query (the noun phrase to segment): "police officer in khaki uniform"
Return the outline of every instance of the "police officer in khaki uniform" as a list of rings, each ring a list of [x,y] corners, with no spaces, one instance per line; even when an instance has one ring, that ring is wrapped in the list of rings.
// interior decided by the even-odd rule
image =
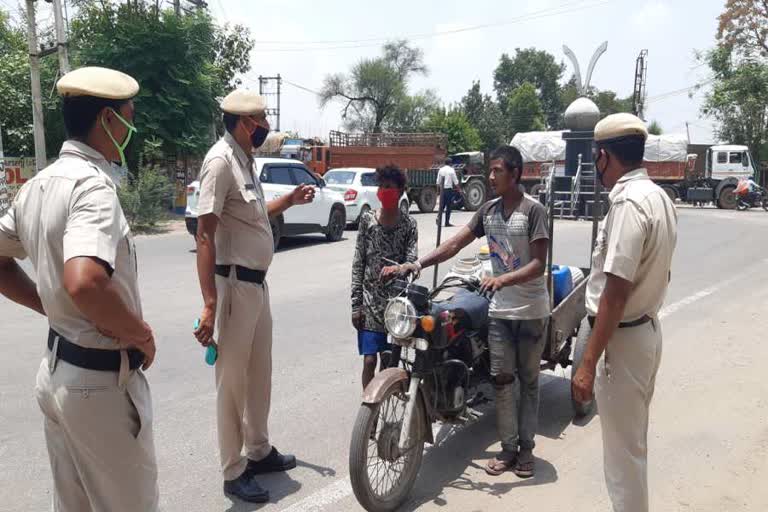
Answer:
[[[136,251],[109,172],[110,162],[123,160],[123,151],[134,129],[132,100],[140,88],[129,75],[103,68],[80,68],[62,77],[56,86],[63,99],[63,116],[69,139],[63,145],[58,160],[24,185],[6,214],[0,220],[0,292],[8,298],[49,317],[48,350],[38,370],[36,396],[45,418],[44,429],[54,481],[53,509],[62,512],[110,511],[115,512],[156,511],[158,506],[157,472],[152,431],[152,410],[149,386],[141,370],[149,367],[155,355],[153,332],[143,320],[138,288]],[[13,259],[30,258],[38,282],[34,284]]]
[[[196,336],[205,347],[213,341],[214,327],[218,324],[218,358],[216,365],[217,408],[219,443],[225,493],[250,502],[268,502],[269,495],[254,478],[256,474],[288,470],[296,466],[295,457],[281,454],[270,444],[267,427],[271,393],[271,373],[272,323],[266,274],[273,257],[273,241],[269,218],[277,216],[292,206],[312,202],[315,191],[313,187],[301,185],[292,192],[267,203],[251,157],[252,150],[263,145],[269,131],[263,97],[246,90],[235,90],[223,99],[221,105],[226,133],[209,151],[201,170],[198,209],[197,265],[204,306]]]
[[[583,403],[591,400],[594,386],[602,427],[605,479],[615,512],[648,512],[647,460],[647,437],[650,406],[662,352],[662,333],[658,315],[663,303],[670,277],[671,262],[676,243],[677,219],[675,207],[665,192],[650,180],[642,165],[647,131],[643,121],[630,114],[615,114],[605,118],[595,128],[596,157],[595,166],[603,184],[610,190],[611,206],[600,228],[593,256],[593,265],[587,288],[586,305],[592,330],[581,364],[574,377],[573,390],[575,398]]]

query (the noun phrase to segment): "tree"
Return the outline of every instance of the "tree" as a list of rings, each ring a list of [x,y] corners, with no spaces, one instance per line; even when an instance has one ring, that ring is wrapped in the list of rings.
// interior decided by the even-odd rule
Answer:
[[[534,85],[526,82],[512,91],[507,98],[505,112],[505,119],[507,123],[508,133],[512,136],[519,132],[536,131],[546,129],[546,119]]]
[[[320,95],[320,106],[325,107],[333,100],[342,100],[345,104],[341,115],[348,129],[361,131],[382,132],[408,97],[408,81],[414,75],[428,73],[424,63],[422,50],[411,47],[404,39],[384,44],[382,57],[364,59],[355,65],[348,74],[333,74],[326,77]]]
[[[221,93],[225,95],[241,85],[242,81],[236,77],[238,73],[243,74],[248,72],[251,68],[249,57],[254,47],[255,42],[250,35],[250,29],[239,24],[232,26],[226,24],[221,28],[214,31],[214,63],[218,76],[218,86],[222,88]]]
[[[477,131],[481,140],[481,150],[487,153],[502,145],[507,144],[510,139],[507,135],[503,115],[497,103],[488,95],[482,95],[479,81],[474,81],[472,86],[460,102],[461,109],[469,122]]]
[[[150,138],[160,139],[164,154],[204,154],[211,141],[212,118],[218,112],[216,97],[224,95],[237,84],[233,76],[249,69],[249,53],[254,43],[248,33],[239,27],[218,29],[206,11],[199,10],[185,16],[176,16],[171,9],[160,10],[154,2],[139,0],[119,5],[91,0],[83,0],[71,25],[73,56],[76,66],[97,65],[121,70],[136,78],[142,88],[136,100],[136,124],[140,131],[130,154],[132,163],[138,160],[138,149]]]
[[[719,22],[717,36],[720,45],[738,49],[747,54],[756,54],[768,55],[768,0],[727,0],[724,11],[719,17]]]
[[[717,122],[716,134],[722,140],[737,144],[746,144],[760,160],[768,157],[768,64],[751,56],[746,58],[737,56],[733,48],[726,46],[720,46],[708,54],[706,58],[714,76],[711,90],[706,94],[701,112]]]
[[[663,130],[660,124],[657,120],[653,120],[650,124],[648,128],[648,130],[649,134],[656,135],[662,135],[663,131]]]
[[[3,126],[4,154],[19,157],[32,155],[34,151],[32,120],[32,107],[30,70],[25,28],[12,22],[4,11],[0,11],[0,99],[0,122]],[[43,94],[43,111],[45,119],[47,154],[52,155],[57,153],[64,136],[63,124],[59,110],[58,98]],[[41,87],[43,91],[51,91],[58,72],[56,58],[41,59]]]
[[[390,119],[387,123],[387,130],[403,133],[414,132],[419,131],[421,127],[429,116],[436,110],[440,108],[440,102],[435,92],[431,90],[427,90],[411,96],[406,95],[396,106],[394,111]]]
[[[469,151],[475,151],[480,149],[482,141],[478,132],[470,123],[464,113],[459,109],[454,108],[447,110],[443,108],[439,108],[431,113],[422,127],[422,131],[428,132],[443,133],[447,135],[448,141],[448,154]]]
[[[515,54],[512,58],[506,53],[501,56],[500,62],[494,73],[494,87],[496,91],[499,104],[504,112],[508,95],[525,83],[531,84],[536,92],[545,115],[546,125],[551,127],[557,124],[557,119],[561,116],[563,107],[560,100],[560,82],[566,66],[562,63],[557,63],[554,56],[545,51],[532,48],[525,49],[515,48]]]

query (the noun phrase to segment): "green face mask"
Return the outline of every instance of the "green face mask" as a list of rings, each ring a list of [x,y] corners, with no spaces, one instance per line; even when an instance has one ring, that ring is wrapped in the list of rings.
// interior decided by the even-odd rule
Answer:
[[[117,141],[109,130],[103,116],[101,119],[102,126],[113,143],[118,150],[121,160],[121,165],[124,169],[126,166],[126,161],[124,151],[131,139],[133,134],[137,132],[136,127],[130,123],[114,110],[110,108],[109,110],[121,121],[128,130],[128,132],[122,144],[117,142]]]

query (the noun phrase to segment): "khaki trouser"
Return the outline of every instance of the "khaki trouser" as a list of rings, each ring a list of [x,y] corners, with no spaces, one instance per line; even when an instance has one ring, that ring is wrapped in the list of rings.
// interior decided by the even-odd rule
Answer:
[[[596,384],[596,396],[602,429],[605,479],[608,491],[615,512],[647,512],[649,507],[647,476],[647,438],[649,418],[649,408],[654,391],[656,376],[662,355],[662,333],[658,318],[638,327],[617,329],[597,367]]]
[[[272,323],[268,287],[236,280],[234,272],[227,278],[216,275],[216,286],[220,304],[217,313],[219,355],[216,365],[217,406],[219,445],[223,476],[225,480],[233,480],[241,475],[247,464],[247,459],[259,460],[267,456],[271,450],[268,433],[268,419],[270,407],[272,363],[271,359],[272,339]],[[247,457],[242,455],[244,447]]]
[[[61,360],[53,361],[49,354],[41,363],[37,377],[36,396],[45,418],[44,430],[54,481],[53,508],[55,512],[114,512],[157,511],[159,499],[156,463],[152,429],[152,405],[148,382],[141,371],[127,372],[127,358],[123,361],[125,368],[122,373],[88,370],[74,366]]]

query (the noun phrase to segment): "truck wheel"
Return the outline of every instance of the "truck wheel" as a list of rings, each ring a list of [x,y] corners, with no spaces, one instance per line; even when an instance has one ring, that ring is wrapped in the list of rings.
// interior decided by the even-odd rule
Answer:
[[[487,201],[487,192],[485,184],[476,179],[470,181],[464,188],[465,206],[465,210],[470,211],[476,211]]]
[[[429,213],[433,211],[437,202],[437,190],[433,187],[425,187],[420,191],[419,196],[417,201],[417,205],[421,213]]]
[[[737,204],[737,197],[735,193],[735,187],[731,186],[723,188],[720,193],[717,200],[717,207],[723,209],[727,209],[732,210],[736,208]]]
[[[675,202],[678,196],[676,191],[673,187],[667,186],[661,186],[662,189],[668,196],[673,203]]]

